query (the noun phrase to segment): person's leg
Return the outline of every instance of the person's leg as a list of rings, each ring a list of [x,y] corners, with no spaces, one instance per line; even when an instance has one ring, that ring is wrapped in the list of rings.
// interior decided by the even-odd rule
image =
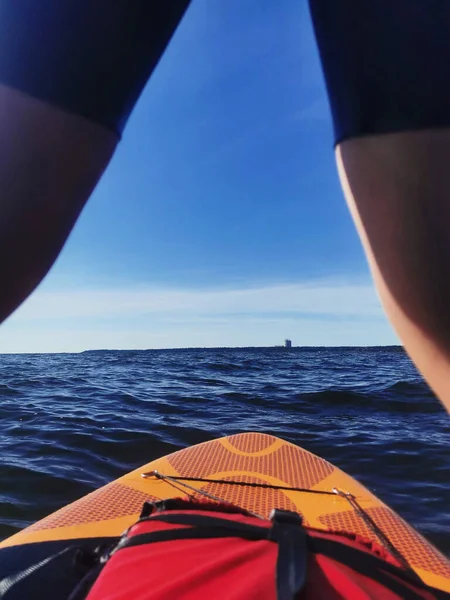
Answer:
[[[0,321],[6,318],[36,287],[55,261],[76,220],[112,155],[122,130],[143,88],[189,4],[189,0],[16,0],[2,2],[0,28]]]
[[[450,384],[446,381],[450,366],[450,156],[450,3],[436,0],[310,0],[310,4],[334,119],[337,162],[345,194],[368,258],[377,287],[388,315],[411,356],[431,386],[450,410]]]
[[[46,274],[56,259],[81,211],[114,152],[118,139],[117,135],[98,125],[83,118],[53,107],[13,89],[0,85],[0,199],[0,322],[10,315],[36,287]]]
[[[336,154],[341,180],[348,204],[364,246],[379,294],[391,322],[412,358],[435,392],[450,411],[450,130],[444,131],[422,131],[361,138],[345,141],[337,147]]]

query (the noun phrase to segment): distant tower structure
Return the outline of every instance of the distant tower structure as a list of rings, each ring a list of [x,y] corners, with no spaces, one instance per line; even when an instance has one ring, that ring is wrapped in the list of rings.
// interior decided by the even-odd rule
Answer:
[[[285,339],[285,348],[290,348],[292,347],[292,343],[290,339]]]

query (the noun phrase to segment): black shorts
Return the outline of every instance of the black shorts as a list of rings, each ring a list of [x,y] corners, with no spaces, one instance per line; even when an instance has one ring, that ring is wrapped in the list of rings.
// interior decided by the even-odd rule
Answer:
[[[189,0],[0,0],[0,82],[73,113],[80,115],[120,134],[138,98],[189,4]],[[336,142],[358,136],[427,128],[442,128],[450,126],[450,0],[309,0],[325,76],[334,123]]]

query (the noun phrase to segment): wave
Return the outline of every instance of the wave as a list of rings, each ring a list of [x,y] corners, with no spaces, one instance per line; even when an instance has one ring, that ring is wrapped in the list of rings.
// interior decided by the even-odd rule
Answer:
[[[20,395],[20,391],[13,387],[7,384],[0,384],[0,399],[1,397],[10,396],[16,396]]]
[[[400,395],[421,395],[425,397],[434,397],[431,391],[425,383],[424,381],[414,382],[409,381],[405,380],[400,380],[383,389],[387,393],[392,393]]]
[[[298,400],[307,403],[313,403],[318,406],[324,406],[340,408],[349,408],[357,411],[361,409],[386,412],[435,413],[443,412],[443,407],[433,395],[425,395],[422,387],[419,392],[415,385],[410,386],[406,382],[402,382],[403,385],[393,385],[385,390],[369,393],[361,393],[343,389],[306,393],[299,393],[294,396]]]
[[[224,372],[242,371],[249,368],[242,365],[234,363],[207,363],[202,366],[210,370],[214,370]]]

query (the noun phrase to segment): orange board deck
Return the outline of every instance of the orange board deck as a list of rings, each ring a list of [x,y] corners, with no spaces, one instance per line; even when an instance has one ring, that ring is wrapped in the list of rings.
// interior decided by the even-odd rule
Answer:
[[[393,511],[353,478],[323,459],[293,444],[269,435],[257,433],[243,433],[192,446],[153,461],[63,508],[0,543],[0,548],[50,540],[64,540],[104,536],[118,536],[138,518],[144,501],[161,499],[183,495],[168,482],[154,477],[144,478],[142,474],[155,470],[166,476],[197,477],[269,484],[291,488],[284,490],[188,481],[189,485],[265,517],[275,508],[295,511],[301,514],[306,525],[314,527],[355,533],[378,542],[378,538],[343,496],[325,495],[296,491],[292,488],[304,488],[311,490],[331,491],[335,488],[353,495],[358,503],[402,554],[417,573],[428,585],[450,592],[450,561]]]

